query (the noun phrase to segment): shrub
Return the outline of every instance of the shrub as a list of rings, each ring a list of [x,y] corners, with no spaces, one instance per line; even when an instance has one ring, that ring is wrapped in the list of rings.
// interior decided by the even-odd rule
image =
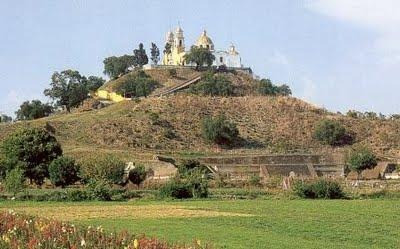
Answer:
[[[16,168],[8,172],[5,178],[4,184],[5,186],[5,190],[8,192],[13,193],[14,196],[20,191],[24,188],[25,177],[24,176],[24,172],[22,169]]]
[[[225,116],[221,115],[214,118],[210,117],[206,117],[202,122],[202,135],[205,140],[209,142],[218,144],[219,145],[231,145],[234,141],[238,139],[239,133],[235,123],[228,121]]]
[[[127,75],[121,84],[116,88],[116,92],[126,97],[139,97],[143,96],[147,97],[158,85],[158,82],[154,80],[149,76],[145,73],[142,71],[138,71],[140,72],[134,75]]]
[[[343,145],[350,144],[354,141],[351,135],[347,133],[345,128],[338,122],[330,120],[322,120],[317,124],[315,129],[314,132],[314,138],[321,142],[321,143],[333,146],[339,146]]]
[[[206,96],[230,96],[234,95],[234,88],[233,84],[226,78],[227,77],[208,74],[198,83],[193,85],[189,88],[189,92]]]
[[[147,172],[144,166],[142,165],[136,165],[134,169],[130,170],[129,173],[128,177],[130,181],[134,184],[138,185],[138,186],[146,179],[147,173]]]
[[[87,183],[86,189],[88,198],[93,200],[102,201],[110,201],[111,199],[111,189],[110,185],[106,181],[100,180],[91,180],[88,185]]]
[[[59,186],[64,187],[68,185],[72,184],[79,180],[78,174],[79,170],[79,166],[76,164],[75,160],[69,157],[60,157],[52,161],[49,167],[49,176],[50,180],[55,186]]]
[[[272,83],[270,79],[263,79],[259,81],[257,87],[257,92],[262,95],[273,95],[273,96],[277,95],[284,96],[288,96],[292,94],[292,93],[288,85],[284,84],[280,86],[277,86]]]
[[[178,179],[174,179],[169,181],[160,188],[159,193],[160,197],[165,198],[172,198],[183,199],[192,198],[193,196],[192,190],[189,184],[182,181]]]
[[[377,164],[377,159],[373,152],[368,149],[369,148],[363,147],[359,147],[352,150],[349,155],[347,162],[349,166],[349,169],[355,171],[360,175],[362,171],[366,169],[370,169],[374,168]]]
[[[205,176],[201,169],[197,168],[193,171],[192,171],[188,177],[188,184],[192,192],[192,196],[195,198],[207,198],[209,194],[208,187],[208,181]]]
[[[87,191],[78,189],[74,189],[67,191],[67,200],[70,201],[84,201],[89,199]]]
[[[62,150],[60,145],[57,141],[55,137],[45,130],[37,128],[26,128],[17,131],[5,139],[1,148],[4,156],[3,164],[7,171],[11,170],[19,166],[23,170],[26,177],[38,184],[42,184],[45,177],[48,177],[48,165],[56,158],[62,155]]]
[[[340,184],[334,181],[325,180],[324,178],[312,183],[307,183],[300,181],[295,182],[293,188],[294,193],[300,197],[304,198],[319,199],[339,199],[344,197],[345,195]]]
[[[81,162],[81,171],[80,169],[82,179],[86,182],[88,182],[91,180],[98,180],[107,181],[108,183],[119,184],[123,184],[123,178],[125,171],[126,163],[117,157],[113,155],[109,154],[99,156],[98,154],[96,157],[89,158]]]
[[[203,174],[207,174],[211,173],[209,169],[198,161],[194,159],[185,159],[181,161],[177,168],[178,168],[178,172],[181,177],[186,177],[191,174],[194,170],[200,170]]]
[[[252,176],[251,176],[249,180],[249,184],[252,186],[259,186],[260,184],[261,179],[259,175],[254,175]]]
[[[176,77],[177,76],[177,72],[175,68],[170,68],[172,69],[168,69],[168,73],[170,77]]]

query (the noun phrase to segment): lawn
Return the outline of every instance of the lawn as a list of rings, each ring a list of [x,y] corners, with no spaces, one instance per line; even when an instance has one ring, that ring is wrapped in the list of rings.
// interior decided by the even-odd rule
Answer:
[[[70,221],[76,224],[101,226],[110,231],[119,230],[127,230],[134,233],[157,237],[173,242],[190,242],[196,239],[214,244],[216,248],[368,248],[400,248],[400,231],[399,227],[400,213],[400,200],[237,200],[233,201],[211,200],[195,201],[149,201],[115,202],[52,203],[40,202],[0,202],[0,209],[13,209],[17,211],[47,217]]]

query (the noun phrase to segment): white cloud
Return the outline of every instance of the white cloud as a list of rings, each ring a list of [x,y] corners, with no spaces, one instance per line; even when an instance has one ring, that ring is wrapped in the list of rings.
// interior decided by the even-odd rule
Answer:
[[[387,60],[390,56],[389,61],[393,61],[393,57],[398,61],[400,53],[400,14],[400,0],[306,0],[306,8],[307,8],[317,13],[327,16],[370,30],[376,34],[375,47],[376,51],[382,56],[382,61]]]

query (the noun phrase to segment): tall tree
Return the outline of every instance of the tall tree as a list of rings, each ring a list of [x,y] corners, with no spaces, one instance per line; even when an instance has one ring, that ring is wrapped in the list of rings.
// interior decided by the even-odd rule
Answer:
[[[12,121],[12,117],[8,116],[4,114],[1,114],[0,117],[0,123],[7,123]]]
[[[189,52],[184,56],[186,63],[190,64],[191,63],[195,63],[196,65],[196,69],[198,69],[203,66],[206,65],[210,68],[212,64],[215,59],[215,56],[206,48],[199,47],[195,46],[192,46]]]
[[[151,43],[151,59],[155,65],[157,65],[160,59],[160,53],[159,49],[156,45],[155,43]]]
[[[31,101],[25,101],[20,107],[16,114],[18,120],[31,120],[49,116],[52,112],[53,111],[53,107],[47,103],[43,103],[39,100],[33,100]]]
[[[87,89],[92,92],[96,91],[99,88],[105,83],[105,79],[104,79],[101,77],[93,76],[89,76],[87,80]]]
[[[104,59],[103,64],[104,62],[104,74],[108,75],[111,79],[115,79],[129,72],[129,68],[133,66],[134,64],[134,56],[130,55],[125,55],[118,57],[114,56],[110,57]]]
[[[168,54],[171,53],[171,44],[170,43],[166,43],[165,45],[164,52],[163,50],[164,54]]]
[[[88,96],[87,80],[86,77],[81,75],[78,71],[72,70],[66,70],[61,72],[56,72],[52,75],[49,89],[45,89],[44,94],[49,97],[55,101],[56,106],[64,107],[70,113],[71,108],[79,106]]]
[[[138,67],[141,68],[148,63],[148,58],[146,54],[146,52],[142,43],[140,43],[139,46],[139,48],[134,50],[133,53],[133,63],[134,67]]]

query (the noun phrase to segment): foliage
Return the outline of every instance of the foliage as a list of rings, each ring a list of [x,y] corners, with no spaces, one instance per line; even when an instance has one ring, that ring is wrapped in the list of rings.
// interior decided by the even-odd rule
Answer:
[[[178,174],[182,177],[186,177],[190,175],[195,171],[198,170],[203,173],[203,174],[208,175],[211,173],[209,169],[204,165],[199,162],[198,160],[192,159],[183,159],[179,164],[177,168],[178,168]]]
[[[80,173],[81,173],[80,177],[86,182],[88,182],[91,180],[105,181],[109,183],[118,184],[123,184],[123,178],[124,172],[126,165],[126,163],[117,157],[113,155],[109,154],[102,154],[104,155],[99,155],[84,160],[80,163],[81,167]]]
[[[61,107],[65,107],[68,112],[69,112],[71,108],[79,106],[84,100],[88,98],[89,90],[88,91],[87,81],[86,77],[81,75],[78,71],[72,70],[67,70],[60,72],[56,72],[52,75],[49,89],[45,89],[44,94],[49,97],[55,101],[55,105]]]
[[[146,52],[142,43],[140,43],[139,46],[139,48],[134,50],[133,53],[133,66],[141,68],[148,63],[148,58],[146,54]]]
[[[135,165],[135,168],[129,171],[129,173],[128,177],[130,181],[134,184],[138,185],[138,186],[145,180],[147,176],[147,172],[145,167],[142,165]]]
[[[110,201],[111,199],[111,187],[109,182],[102,180],[90,180],[88,184],[86,186],[87,195],[91,200],[104,201]]]
[[[321,143],[326,144],[333,146],[339,146],[353,143],[353,138],[339,122],[325,119],[319,122],[316,126],[315,130],[314,131],[314,138],[321,142]]]
[[[220,75],[213,75],[209,73],[202,80],[196,84],[192,85],[189,89],[190,92],[195,94],[199,94],[207,96],[230,96],[234,95],[234,87],[232,83],[225,77]]]
[[[374,155],[372,151],[365,147],[359,147],[352,150],[351,150],[350,154],[349,154],[347,162],[350,169],[357,172],[360,175],[362,171],[366,169],[370,169],[374,168],[377,164],[377,159],[375,155]]]
[[[122,83],[116,88],[116,92],[126,97],[128,96],[133,97],[139,97],[143,96],[147,97],[158,85],[158,83],[149,76],[143,71],[141,71],[136,74],[127,76],[123,83]]]
[[[0,241],[0,248],[8,248],[12,249],[23,248],[99,248],[132,249],[136,248],[145,249],[182,249],[190,247],[178,246],[170,246],[166,243],[155,239],[149,239],[142,236],[138,237],[124,232],[113,234],[106,233],[102,227],[78,227],[64,222],[40,218],[36,218],[29,216],[20,215],[11,211],[0,213],[0,235],[2,239]],[[189,248],[201,249],[198,244]]]
[[[12,121],[12,117],[8,116],[4,114],[1,114],[0,117],[0,123],[8,123]]]
[[[104,85],[105,81],[106,80],[101,77],[93,76],[89,76],[87,80],[87,88],[90,92],[94,92],[98,90],[100,87]]]
[[[151,59],[154,64],[157,65],[160,59],[160,53],[159,49],[155,43],[151,43]]]
[[[4,180],[5,189],[6,191],[14,194],[14,196],[25,187],[24,183],[25,181],[24,172],[22,169],[18,168],[14,168],[6,174],[5,181]]]
[[[172,69],[168,69],[168,73],[170,77],[177,77],[177,70],[174,68],[170,68]]]
[[[237,140],[239,136],[239,132],[237,128],[235,123],[231,122],[223,115],[220,115],[215,118],[207,117],[203,119],[201,128],[202,130],[202,135],[205,140],[209,142],[215,143],[219,145],[231,145]]]
[[[124,55],[119,57],[113,56],[104,59],[103,64],[104,62],[104,69],[103,73],[109,76],[111,79],[115,79],[129,72],[129,68],[133,66],[134,62],[134,57],[131,55]]]
[[[50,115],[53,111],[53,107],[47,103],[43,103],[39,100],[33,100],[31,101],[26,101],[21,105],[19,109],[16,113],[16,118],[19,120],[31,120],[46,117]]]
[[[192,190],[190,184],[179,179],[172,179],[165,184],[160,188],[159,193],[160,197],[165,198],[170,198],[183,199],[192,198],[193,196]]]
[[[163,53],[166,54],[170,54],[171,52],[171,44],[170,43],[166,43],[164,49]]]
[[[212,64],[215,59],[215,56],[206,48],[199,47],[195,46],[192,46],[190,50],[184,57],[186,63],[188,64],[195,63],[196,65],[196,69],[200,69],[199,68],[204,66],[205,65],[209,67],[211,67]]]
[[[195,198],[207,198],[209,194],[208,187],[208,181],[206,177],[205,173],[201,168],[197,168],[193,170],[187,176],[188,185],[189,185],[192,192],[192,196]]]
[[[262,95],[271,95],[290,96],[292,93],[288,85],[284,84],[280,86],[277,86],[272,83],[270,79],[263,79],[258,82],[257,89],[258,93]]]
[[[319,179],[318,181],[310,183],[306,183],[302,181],[298,181],[294,183],[293,189],[294,193],[300,197],[304,198],[321,199],[338,199],[346,197],[342,189],[342,188],[338,182],[323,179]]]
[[[64,187],[68,185],[72,184],[79,180],[78,174],[79,172],[79,167],[73,158],[67,157],[59,157],[54,160],[53,160],[49,166],[49,178],[52,183],[56,186],[59,186]]]
[[[45,177],[48,177],[48,166],[51,162],[62,154],[62,150],[60,145],[57,141],[55,137],[45,130],[37,128],[26,128],[24,129],[18,130],[4,140],[1,148],[4,156],[4,161],[3,163],[8,170],[14,169],[16,167],[20,167],[25,173],[25,177],[26,177],[38,184],[42,183]]]
[[[249,184],[253,186],[259,186],[260,184],[261,179],[259,175],[252,175],[249,179]]]

